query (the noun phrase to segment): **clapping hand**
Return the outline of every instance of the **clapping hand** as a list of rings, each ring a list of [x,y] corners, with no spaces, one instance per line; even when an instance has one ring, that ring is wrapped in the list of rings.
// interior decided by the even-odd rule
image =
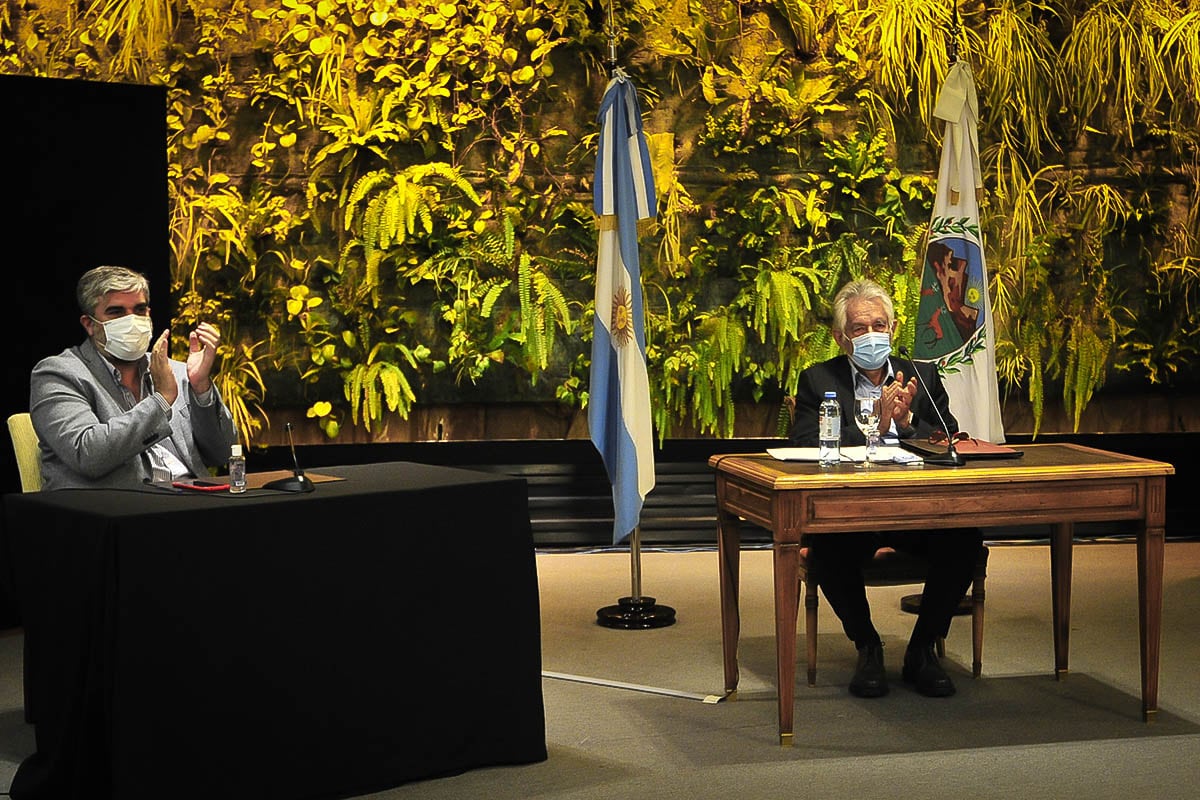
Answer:
[[[905,382],[903,371],[897,371],[896,380],[882,387],[881,398],[881,432],[890,429],[893,420],[898,428],[905,427],[910,419],[912,402],[916,395],[917,389],[917,383],[915,377]]]
[[[211,386],[211,373],[216,357],[217,347],[220,341],[220,333],[216,327],[206,322],[202,322],[189,334],[189,351],[186,364],[188,380],[194,392],[201,394],[208,391]]]
[[[155,341],[150,352],[150,364],[149,369],[154,389],[161,395],[168,405],[173,405],[178,395],[178,387],[171,369],[169,351],[169,330],[164,330]]]

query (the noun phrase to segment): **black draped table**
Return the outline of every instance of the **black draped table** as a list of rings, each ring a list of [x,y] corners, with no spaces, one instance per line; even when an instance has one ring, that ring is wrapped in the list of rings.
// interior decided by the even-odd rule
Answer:
[[[483,766],[534,762],[546,759],[537,577],[524,480],[465,470],[399,462],[322,469],[345,480],[318,484],[315,493],[294,495],[255,489],[245,495],[79,490],[5,496],[5,519],[26,639],[27,712],[36,726],[37,752],[22,764],[13,785],[13,798],[317,798],[361,794],[409,781]]]

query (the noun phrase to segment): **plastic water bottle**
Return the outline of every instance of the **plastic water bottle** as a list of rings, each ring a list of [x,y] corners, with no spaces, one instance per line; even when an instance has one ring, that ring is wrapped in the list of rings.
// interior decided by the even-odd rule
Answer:
[[[229,492],[234,493],[242,493],[247,490],[246,471],[246,461],[240,444],[233,444],[231,448],[231,453],[228,464],[229,478]]]
[[[840,462],[840,445],[841,423],[840,409],[836,397],[836,392],[824,392],[824,399],[819,407],[818,416],[819,438],[819,464],[824,467],[837,466]]]

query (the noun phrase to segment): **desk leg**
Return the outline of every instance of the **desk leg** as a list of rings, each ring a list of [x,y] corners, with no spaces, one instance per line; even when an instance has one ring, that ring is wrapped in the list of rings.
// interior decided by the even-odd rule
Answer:
[[[1058,680],[1064,680],[1068,672],[1072,560],[1073,522],[1064,522],[1053,525],[1050,549],[1052,577],[1052,603],[1054,626],[1055,675]]]
[[[800,547],[798,543],[777,543],[774,547],[775,615],[777,655],[777,675],[780,741],[781,746],[787,747],[792,746],[794,718],[794,695],[796,660],[797,620],[799,603],[798,592],[798,579]]]
[[[1148,487],[1151,496],[1148,500],[1148,520],[1139,530],[1137,540],[1137,561],[1139,596],[1139,615],[1143,717],[1146,722],[1152,722],[1157,713],[1158,686],[1163,583],[1164,545],[1164,529],[1162,525],[1162,512],[1155,513],[1155,489],[1157,489],[1157,505],[1161,510],[1163,492],[1161,479],[1156,487],[1153,483]]]
[[[733,696],[740,681],[737,654],[740,633],[739,600],[740,546],[739,521],[737,517],[718,509],[718,549],[720,565],[720,592],[725,689],[726,696]]]

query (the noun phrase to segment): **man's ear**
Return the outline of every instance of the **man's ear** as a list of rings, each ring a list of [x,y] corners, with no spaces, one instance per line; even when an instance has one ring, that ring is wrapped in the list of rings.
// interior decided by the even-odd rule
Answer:
[[[87,333],[89,337],[93,336],[95,323],[89,315],[83,314],[80,318],[80,323]]]

